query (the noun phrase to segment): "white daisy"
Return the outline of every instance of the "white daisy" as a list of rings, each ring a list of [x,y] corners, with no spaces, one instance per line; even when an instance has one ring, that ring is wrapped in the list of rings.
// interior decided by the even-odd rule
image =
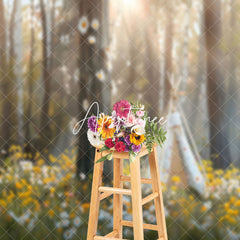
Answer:
[[[74,226],[79,227],[81,225],[81,221],[80,217],[75,217],[73,221]]]
[[[61,203],[61,207],[63,208],[66,208],[68,206],[67,201],[66,203],[65,201]],[[66,214],[64,213],[63,211],[64,215]],[[61,217],[61,214],[60,215]]]
[[[91,145],[96,146],[103,144],[103,141],[100,140],[100,135],[97,131],[96,133],[93,132],[89,129],[87,133],[88,139]]]
[[[62,222],[62,226],[64,227],[68,227],[70,223],[71,222],[67,219],[63,219]]]
[[[86,99],[84,99],[82,104],[85,111],[87,111],[89,107],[89,101]]]
[[[89,23],[87,18],[86,16],[82,16],[79,21],[78,24],[78,28],[79,32],[83,35],[86,34],[87,31],[89,27]]]
[[[101,81],[103,82],[105,79],[105,74],[103,70],[102,69],[100,70],[96,73],[96,77]]]
[[[88,38],[89,45],[90,44],[95,44],[96,42],[96,37],[92,35],[91,34]]]
[[[93,19],[91,25],[91,26],[94,30],[98,30],[100,25],[98,19]]]
[[[69,216],[67,212],[65,211],[64,211],[60,213],[60,217],[63,219],[70,217]]]

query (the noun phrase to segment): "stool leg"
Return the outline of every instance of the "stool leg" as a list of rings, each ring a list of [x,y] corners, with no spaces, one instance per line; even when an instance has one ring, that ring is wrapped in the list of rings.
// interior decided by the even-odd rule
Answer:
[[[113,230],[117,230],[118,233],[116,237],[121,238],[122,238],[122,227],[121,223],[122,217],[122,207],[123,209],[122,202],[122,194],[114,194],[113,199]],[[122,174],[123,164],[123,159],[116,158],[115,160],[114,158],[114,164],[113,187],[118,188],[123,188],[123,183],[120,178]]]
[[[140,169],[140,159],[141,158],[137,157],[134,162],[130,162],[131,179],[132,199],[132,208],[133,220],[134,240],[144,240],[143,231],[143,223],[142,204],[141,205],[142,197],[141,182]]]
[[[149,155],[149,161],[151,176],[153,184],[152,189],[153,187],[153,192],[158,192],[159,194],[159,196],[158,197],[154,199],[155,209],[157,222],[158,228],[158,233],[159,239],[163,238],[163,240],[167,240],[167,233],[165,219],[164,209],[162,193],[160,177],[158,162],[156,147],[155,146],[153,150]]]
[[[93,240],[95,235],[97,234],[98,217],[99,213],[99,204],[100,200],[99,197],[100,193],[99,192],[99,188],[102,182],[103,162],[99,162],[101,163],[94,163],[94,169],[92,187],[91,197],[90,208],[89,219],[88,223],[88,227],[87,240]],[[101,158],[102,154],[96,150],[95,153],[95,162],[99,159]]]

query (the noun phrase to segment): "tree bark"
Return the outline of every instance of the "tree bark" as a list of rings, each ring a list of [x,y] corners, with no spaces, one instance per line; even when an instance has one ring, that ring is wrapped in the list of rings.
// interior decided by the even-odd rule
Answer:
[[[228,134],[225,127],[226,119],[223,107],[225,100],[224,77],[222,69],[222,62],[223,56],[221,51],[220,46],[222,36],[221,9],[221,2],[213,0],[204,0],[204,5],[205,35],[206,45],[207,55],[206,53],[207,61],[207,84],[208,106],[209,121],[210,137],[210,152],[212,161],[215,168],[224,168],[228,167],[231,162],[231,158],[229,148]]]
[[[49,55],[50,49],[49,38],[49,34],[47,30],[47,24],[48,26],[46,11],[43,0],[40,0],[41,16],[42,29],[43,33],[42,48],[42,56],[43,60],[42,65],[43,80],[43,84],[44,94],[41,108],[40,139],[40,151],[42,151],[45,149],[50,147],[51,134],[50,123],[51,120],[49,114],[50,101],[51,87],[51,80],[49,64]]]
[[[148,104],[148,112],[151,117],[159,116],[160,110],[159,102],[160,94],[160,70],[159,54],[160,54],[158,41],[156,41],[158,38],[158,28],[156,18],[155,20],[156,15],[151,9],[151,3],[156,3],[149,1],[142,1],[145,14],[144,18],[146,23],[147,21],[145,32],[146,51],[145,54],[145,66],[146,76],[148,81],[147,90],[144,97]]]
[[[15,19],[14,23],[15,27],[14,36],[14,45],[15,67],[14,65],[17,90],[17,106],[18,128],[17,141],[20,146],[23,147],[24,141],[24,118],[23,120],[24,115],[23,98],[23,75],[22,71],[23,63],[23,50],[22,29],[22,23],[21,4],[21,0],[18,0],[16,4],[16,12],[14,17]]]
[[[170,83],[169,83],[172,72],[172,58],[173,38],[173,33],[174,29],[173,18],[172,14],[173,16],[172,10],[173,10],[172,6],[171,1],[166,1],[165,5],[166,9],[166,21],[165,36],[164,45],[165,43],[164,52],[164,59],[165,57],[164,64],[165,62],[164,69],[164,95],[165,93],[164,100],[164,106],[167,108],[170,97],[170,93],[171,87]]]
[[[0,35],[0,67],[1,89],[1,93],[3,97],[2,107],[1,126],[1,151],[3,154],[3,158],[5,158],[8,154],[9,143],[10,135],[11,134],[9,130],[11,129],[9,115],[10,117],[9,112],[11,109],[11,105],[10,100],[8,94],[10,89],[9,88],[9,81],[7,81],[7,78],[5,74],[7,64],[6,63],[6,29],[5,14],[3,0],[0,0],[0,24],[1,28]]]
[[[108,1],[104,0],[91,0],[87,1],[81,0],[79,3],[79,19],[86,16],[90,25],[93,19],[98,19],[100,27],[98,30],[94,30],[90,27],[85,34],[79,33],[80,41],[79,66],[80,70],[79,92],[78,96],[79,108],[79,112],[78,119],[80,120],[85,118],[87,110],[84,106],[86,101],[89,105],[96,100],[99,103],[100,111],[109,109],[110,102],[110,92],[106,92],[103,85],[108,84],[107,89],[110,89],[110,81],[106,66],[106,56],[105,54],[106,44],[104,40],[107,38],[105,29],[103,23],[103,17],[101,9],[105,8],[104,4],[108,4]],[[79,134],[78,141],[78,152],[76,165],[77,167],[77,177],[80,173],[89,174],[93,169],[94,149],[87,140],[87,132],[88,128],[86,123],[85,123]],[[96,76],[96,73],[100,70],[103,70],[105,76],[102,83]],[[88,38],[90,36],[96,36],[96,42],[94,45],[89,43]],[[96,109],[93,109],[90,114],[92,113],[96,114]],[[108,93],[109,98],[107,98],[102,96]],[[106,14],[104,20],[106,23]]]
[[[0,47],[0,68],[2,96],[4,96],[2,103],[2,118],[3,118],[1,126],[1,138],[3,141],[1,144],[1,149],[3,153],[3,158],[8,156],[8,151],[10,144],[14,139],[12,128],[14,125],[13,119],[14,119],[16,111],[16,104],[17,104],[15,100],[13,88],[15,87],[15,76],[13,66],[14,68],[14,58],[15,60],[14,51],[14,21],[16,10],[17,0],[13,1],[13,6],[11,16],[9,28],[10,38],[9,62],[7,62],[6,53],[7,52],[6,45],[6,26],[4,5],[2,0],[0,2],[0,23],[2,27],[0,42],[1,46]],[[6,73],[6,68],[8,72]]]
[[[29,68],[29,72],[27,80],[28,84],[28,100],[27,111],[26,116],[27,114],[26,129],[26,137],[25,137],[27,142],[26,145],[25,150],[27,153],[31,153],[33,150],[31,144],[31,133],[30,129],[32,121],[31,119],[32,117],[32,105],[33,89],[34,69],[34,52],[35,41],[34,18],[33,20],[35,13],[34,4],[34,0],[31,0],[31,23],[30,34],[31,38],[30,43],[30,53]]]

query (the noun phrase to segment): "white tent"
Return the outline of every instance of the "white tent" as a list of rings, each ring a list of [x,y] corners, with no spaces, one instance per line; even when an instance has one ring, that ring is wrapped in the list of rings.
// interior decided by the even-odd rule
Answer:
[[[177,101],[179,93],[177,89],[180,83],[180,81],[173,87],[173,81],[171,81],[171,87],[172,87],[168,113],[166,131],[167,129],[167,139],[160,152],[161,155],[159,165],[160,165],[161,177],[162,182],[167,184],[169,181],[169,176],[174,175],[177,170],[183,182],[184,180],[188,186],[190,186],[202,195],[206,194],[205,193],[206,184],[206,180],[204,169],[200,170],[199,165],[202,165],[201,158],[199,154],[195,143],[188,125],[186,119],[180,106]]]

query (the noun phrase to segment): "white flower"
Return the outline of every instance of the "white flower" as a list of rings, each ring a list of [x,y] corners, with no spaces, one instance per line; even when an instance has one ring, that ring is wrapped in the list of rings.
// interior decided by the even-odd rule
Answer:
[[[61,207],[64,208],[66,208],[68,206],[67,201],[66,203],[65,201],[61,203]],[[65,216],[66,216],[65,213],[66,212],[63,212]],[[60,215],[61,217],[62,212]],[[64,218],[63,216],[62,218]],[[68,217],[68,216],[67,215],[67,217]]]
[[[94,30],[98,30],[100,25],[98,19],[93,19],[91,25],[91,26]]]
[[[75,217],[75,219],[73,221],[74,226],[79,227],[81,224],[81,219],[79,217]]]
[[[103,82],[105,79],[105,74],[103,70],[102,69],[100,70],[96,73],[96,77],[101,81]]]
[[[91,35],[88,37],[88,40],[89,44],[95,44],[96,42],[96,37]]]
[[[57,221],[55,225],[56,227],[57,228],[61,228],[62,224],[60,221],[58,223]]]
[[[70,217],[69,216],[67,212],[65,211],[64,211],[60,213],[60,217],[63,219]]]
[[[65,231],[64,235],[64,239],[71,239],[72,238],[75,233],[76,235],[76,228],[72,227],[74,228],[68,229],[70,230]]]
[[[103,144],[103,141],[100,140],[100,135],[97,131],[96,133],[93,132],[89,129],[87,133],[88,139],[91,145],[96,146]]]
[[[87,18],[86,16],[82,16],[79,21],[78,24],[78,28],[79,32],[83,35],[86,34],[87,31],[89,27],[89,23]]]
[[[84,99],[82,105],[85,111],[87,111],[89,106],[89,101],[86,99]]]
[[[20,161],[20,165],[22,169],[22,170],[27,171],[31,171],[33,167],[33,166],[32,162],[26,160],[22,160]]]
[[[63,219],[62,222],[62,226],[64,227],[68,227],[70,223],[71,222],[67,219]]]
[[[145,134],[145,127],[140,125],[136,125],[131,128],[131,132],[135,131],[134,132],[138,135],[142,135]]]

